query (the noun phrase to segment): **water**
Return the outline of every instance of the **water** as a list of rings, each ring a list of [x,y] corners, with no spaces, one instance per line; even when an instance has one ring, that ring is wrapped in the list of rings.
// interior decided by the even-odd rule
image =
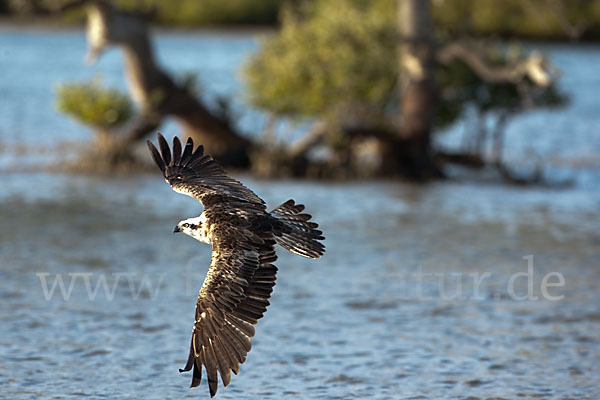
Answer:
[[[600,392],[600,196],[597,166],[587,165],[566,171],[578,178],[571,188],[521,188],[461,181],[415,186],[395,182],[331,183],[257,180],[239,176],[273,207],[290,198],[306,204],[325,232],[328,251],[322,260],[308,260],[280,251],[278,280],[269,310],[257,326],[253,349],[228,388],[219,387],[218,398],[307,399],[398,398],[486,399],[490,398],[597,399]],[[6,398],[203,398],[208,395],[205,381],[200,388],[189,390],[190,375],[177,373],[186,361],[196,297],[210,259],[209,247],[170,232],[178,221],[202,212],[195,200],[174,193],[157,174],[108,178],[21,171],[9,168],[0,175],[0,293],[2,308],[0,330],[0,394]],[[81,66],[84,44],[79,32],[4,32],[0,33],[0,54],[13,44],[10,59],[0,55],[0,69],[11,74],[1,76],[0,139],[9,147],[18,142],[89,139],[87,131],[51,111],[53,82],[103,71],[107,80],[119,77],[119,53],[108,53],[92,71]],[[565,158],[598,155],[597,118],[592,112],[593,88],[584,88],[582,74],[600,58],[598,49],[550,48],[580,75],[565,72],[564,79],[575,91],[574,105],[565,113],[526,116],[510,126],[515,132],[549,130],[542,146],[547,157],[564,148]],[[198,53],[213,61],[214,91],[239,92],[232,66],[256,45],[252,37],[170,33],[159,38],[162,60],[188,60],[185,65],[202,67]],[[35,54],[60,52],[61,57],[47,57],[46,74],[27,75],[34,67]],[[62,278],[67,292],[73,279],[71,294],[64,298],[59,287],[46,294],[57,276]],[[566,147],[558,119],[570,128],[573,146]],[[95,287],[103,276],[109,292]],[[559,284],[561,276],[565,285],[542,287],[542,282]],[[525,148],[514,145],[515,158]],[[532,277],[526,279],[530,259]],[[11,152],[8,163],[19,159]]]
[[[108,49],[94,65],[87,65],[84,59],[87,50],[87,46],[83,32],[78,30],[48,31],[0,29],[0,70],[2,74],[0,81],[0,137],[5,144],[34,143],[49,145],[58,140],[77,141],[91,139],[91,133],[89,129],[55,111],[55,89],[60,83],[87,81],[95,77],[101,78],[105,85],[126,91],[126,83],[123,72],[122,54],[116,49]],[[189,73],[196,73],[202,96],[209,101],[218,95],[226,95],[233,98],[235,111],[242,129],[249,132],[262,131],[264,117],[242,108],[243,96],[237,70],[243,61],[257,46],[257,37],[253,36],[206,32],[181,34],[165,33],[156,36],[157,59],[174,77],[179,78]],[[176,133],[180,131],[177,125],[171,123],[164,126],[165,131]]]

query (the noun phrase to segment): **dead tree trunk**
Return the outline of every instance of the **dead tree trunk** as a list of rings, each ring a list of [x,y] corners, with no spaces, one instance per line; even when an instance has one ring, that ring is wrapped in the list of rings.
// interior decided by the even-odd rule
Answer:
[[[400,173],[410,178],[421,180],[442,175],[433,158],[431,146],[431,137],[436,99],[436,91],[433,76],[434,49],[433,30],[433,24],[431,18],[431,6],[429,0],[398,0],[398,19],[401,42],[399,48],[400,78],[399,130],[397,137],[392,139],[392,143],[385,143],[384,162],[383,168],[389,172]]]
[[[154,120],[159,120],[166,116],[174,116],[182,125],[186,135],[192,137],[196,142],[204,145],[207,151],[224,164],[239,166],[247,166],[249,162],[248,152],[251,143],[234,131],[228,124],[212,114],[203,103],[192,94],[189,89],[175,82],[156,62],[149,34],[143,19],[137,16],[119,11],[107,0],[91,0],[86,2],[87,19],[87,37],[89,46],[88,59],[93,62],[105,48],[112,45],[120,47],[124,54],[125,68],[130,94],[142,110],[142,115],[152,116]],[[129,139],[141,139],[148,133],[138,129],[131,133],[137,136]]]

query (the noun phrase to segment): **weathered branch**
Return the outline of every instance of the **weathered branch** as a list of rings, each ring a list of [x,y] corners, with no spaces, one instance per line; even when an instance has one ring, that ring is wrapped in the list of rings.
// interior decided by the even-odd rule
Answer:
[[[589,26],[589,24],[582,20],[578,20],[575,24],[567,19],[564,0],[523,0],[523,3],[528,13],[535,22],[543,29],[550,31],[552,28],[548,18],[548,14],[539,11],[544,6],[540,3],[545,3],[545,8],[556,20],[565,34],[572,40],[578,40]]]
[[[82,158],[78,164],[82,168],[91,170],[97,172],[109,172],[122,167],[126,164],[131,165],[136,163],[132,153],[132,148],[138,141],[157,129],[161,120],[158,116],[149,114],[140,114],[132,121],[118,128],[102,127],[97,127],[94,131],[96,142]]]
[[[299,157],[304,155],[313,148],[323,143],[327,133],[332,129],[325,121],[316,121],[311,127],[301,138],[292,143],[289,147],[289,154],[293,157]],[[383,141],[388,141],[395,138],[391,132],[381,128],[365,126],[353,127],[343,126],[338,128],[343,132],[344,137],[351,139],[364,138],[374,138]]]
[[[116,134],[120,139],[124,146],[131,146],[151,133],[156,131],[160,124],[162,118],[160,116],[151,114],[141,114],[135,118],[133,122],[128,124]]]
[[[204,145],[208,152],[225,164],[239,166],[247,166],[249,159],[248,153],[251,142],[234,131],[228,123],[210,112],[200,99],[196,98],[186,86],[178,83],[160,66],[155,57],[150,35],[142,14],[133,14],[120,11],[108,0],[73,0],[62,5],[58,10],[65,11],[72,8],[85,6],[87,17],[86,34],[89,46],[87,59],[93,63],[105,48],[116,45],[122,50],[125,60],[125,70],[130,95],[141,109],[142,115],[126,135],[122,130],[115,132],[118,142],[125,136],[128,142],[135,142],[157,127],[161,119],[167,116],[173,116],[183,125],[185,133]]]
[[[586,23],[580,20],[576,23],[571,23],[566,16],[566,10],[564,4],[561,0],[546,0],[547,4],[563,30],[571,39],[575,40],[580,38],[588,27]]]
[[[310,130],[301,138],[291,144],[290,149],[290,155],[293,157],[297,157],[305,155],[308,151],[322,142],[327,132],[327,126],[325,122],[320,121],[315,123],[314,123]]]
[[[540,28],[549,32],[553,29],[547,14],[550,13],[555,17],[561,28],[570,39],[578,39],[584,31],[586,26],[580,22],[575,25],[570,23],[564,14],[565,10],[561,0],[556,1],[552,0],[522,0],[522,3],[531,20],[533,20]],[[541,3],[545,3],[545,6]],[[548,13],[545,12],[547,9]]]
[[[468,66],[481,78],[489,82],[502,83],[519,83],[525,78],[531,79],[536,85],[545,87],[550,85],[555,80],[556,70],[547,61],[541,52],[537,51],[531,52],[529,56],[522,60],[512,65],[502,66],[494,66],[489,64],[480,53],[469,47],[461,41],[453,42],[438,50],[436,57],[439,63],[446,65],[456,60],[462,61]]]

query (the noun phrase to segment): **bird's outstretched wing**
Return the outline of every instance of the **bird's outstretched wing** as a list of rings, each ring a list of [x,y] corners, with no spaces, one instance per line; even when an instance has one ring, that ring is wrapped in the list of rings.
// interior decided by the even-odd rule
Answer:
[[[178,138],[174,137],[172,153],[163,135],[157,134],[160,151],[148,140],[148,145],[154,160],[162,172],[163,176],[175,191],[188,195],[200,201],[204,205],[206,218],[217,223],[209,223],[213,250],[210,267],[198,298],[188,361],[181,372],[193,370],[192,387],[198,386],[201,382],[203,366],[206,371],[211,397],[215,395],[218,385],[218,374],[226,387],[229,383],[232,370],[236,375],[251,348],[251,338],[254,334],[254,326],[266,311],[275,281],[277,269],[272,263],[276,260],[274,234],[271,226],[255,226],[244,216],[265,214],[265,204],[258,196],[239,182],[227,176],[221,166],[216,163],[210,155],[204,155],[202,145],[195,149],[192,139],[188,139],[184,148]]]
[[[193,370],[192,387],[198,386],[201,382],[203,365],[205,367],[211,397],[215,395],[218,385],[217,371],[225,387],[229,384],[232,370],[236,375],[251,348],[251,339],[254,335],[254,325],[263,315],[267,308],[276,277],[277,268],[272,264],[276,259],[272,232],[258,233],[252,232],[249,226],[240,225],[241,219],[233,225],[223,223],[215,227],[213,233],[213,250],[210,268],[199,294],[195,315],[195,320],[187,364],[180,372]]]
[[[190,196],[200,201],[206,209],[214,204],[225,202],[243,204],[244,207],[259,210],[265,210],[265,202],[253,192],[238,181],[228,176],[221,166],[209,155],[205,154],[202,144],[195,149],[192,138],[188,138],[185,146],[182,150],[182,145],[178,137],[174,136],[172,154],[166,139],[158,132],[158,141],[160,152],[149,139],[147,143],[153,158],[155,162],[162,172],[163,176],[175,191]]]

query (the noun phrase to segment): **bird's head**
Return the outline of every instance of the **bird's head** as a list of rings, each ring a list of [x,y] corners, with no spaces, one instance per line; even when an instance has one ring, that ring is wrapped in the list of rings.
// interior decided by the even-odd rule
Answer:
[[[180,221],[174,228],[174,233],[183,233],[196,239],[203,242],[207,242],[207,238],[204,237],[206,233],[206,229],[204,229],[205,218],[202,216],[198,216],[200,217],[191,218]]]
[[[184,233],[188,235],[192,236],[194,232],[200,228],[202,224],[199,217],[195,218],[191,218],[181,221],[176,225],[174,229],[174,233]]]

